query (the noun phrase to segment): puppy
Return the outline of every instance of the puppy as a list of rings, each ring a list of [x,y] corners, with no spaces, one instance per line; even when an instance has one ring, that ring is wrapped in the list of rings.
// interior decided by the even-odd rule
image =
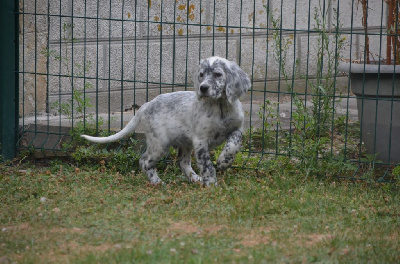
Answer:
[[[235,63],[220,57],[211,57],[201,61],[194,77],[194,85],[195,91],[184,91],[162,94],[142,106],[126,127],[116,134],[108,137],[94,137],[82,135],[87,140],[97,143],[107,143],[117,141],[130,135],[137,127],[139,123],[143,124],[146,137],[147,149],[140,159],[140,166],[147,176],[150,183],[157,184],[161,182],[156,170],[156,165],[160,158],[166,154],[171,146],[178,149],[179,166],[186,177],[193,182],[201,182],[207,186],[216,183],[216,173],[208,152],[226,141],[225,145],[217,161],[217,168],[221,170],[228,168],[233,162],[236,154],[240,149],[242,138],[242,130],[244,115],[239,98],[251,87],[251,83],[246,73]],[[199,175],[195,173],[191,166],[191,154],[194,149]]]

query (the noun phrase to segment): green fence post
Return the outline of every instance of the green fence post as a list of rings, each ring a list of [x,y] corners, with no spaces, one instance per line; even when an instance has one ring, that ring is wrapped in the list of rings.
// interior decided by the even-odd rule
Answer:
[[[16,148],[18,125],[18,27],[18,18],[16,14],[18,7],[18,0],[0,0],[0,34],[1,38],[0,45],[0,117],[0,154],[5,160],[13,159],[16,154]]]

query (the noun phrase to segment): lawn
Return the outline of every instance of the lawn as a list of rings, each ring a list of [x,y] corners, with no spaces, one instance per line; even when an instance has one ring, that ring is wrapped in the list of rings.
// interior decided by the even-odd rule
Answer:
[[[218,174],[219,186],[207,188],[185,182],[174,164],[163,166],[160,174],[166,185],[150,186],[140,172],[121,173],[102,164],[76,166],[69,162],[56,160],[44,165],[23,161],[0,165],[0,263],[234,263],[400,263],[400,200],[398,183],[355,182],[330,178],[305,177],[300,173],[291,173],[282,168],[254,170],[230,170]]]

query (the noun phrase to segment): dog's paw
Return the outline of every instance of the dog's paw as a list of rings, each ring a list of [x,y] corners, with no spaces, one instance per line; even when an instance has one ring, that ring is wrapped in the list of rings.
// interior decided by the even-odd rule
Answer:
[[[233,163],[234,161],[234,157],[232,155],[222,156],[222,155],[218,158],[216,166],[219,171],[225,170],[230,167]]]
[[[204,186],[209,187],[213,186],[217,186],[217,181],[215,177],[206,177],[208,178],[204,178],[203,181]]]
[[[189,179],[191,183],[202,183],[203,181],[203,179],[201,177],[194,173],[192,173],[191,172],[190,177]]]
[[[158,184],[164,185],[165,183],[158,177],[152,177],[149,181],[150,184],[155,185],[160,185]]]

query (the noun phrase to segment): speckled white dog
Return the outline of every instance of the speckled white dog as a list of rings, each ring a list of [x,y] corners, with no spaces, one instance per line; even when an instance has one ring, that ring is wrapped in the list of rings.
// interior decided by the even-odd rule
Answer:
[[[126,127],[116,134],[108,137],[94,137],[83,135],[84,138],[92,142],[101,143],[107,143],[117,141],[134,132],[139,123],[143,124],[146,136],[147,150],[140,159],[140,165],[151,183],[156,184],[161,181],[156,172],[156,165],[160,158],[166,154],[171,146],[178,148],[179,165],[185,175],[193,182],[202,181],[206,186],[216,183],[216,173],[211,160],[209,151],[222,143],[227,141],[217,162],[217,169],[227,169],[233,162],[236,154],[240,149],[242,138],[242,127],[244,119],[244,115],[239,98],[251,87],[251,83],[245,72],[235,63],[219,57],[211,57],[201,62],[194,78],[195,91],[185,91],[162,94],[142,106]],[[191,154],[194,149],[198,167],[200,171],[200,177],[191,168]]]

